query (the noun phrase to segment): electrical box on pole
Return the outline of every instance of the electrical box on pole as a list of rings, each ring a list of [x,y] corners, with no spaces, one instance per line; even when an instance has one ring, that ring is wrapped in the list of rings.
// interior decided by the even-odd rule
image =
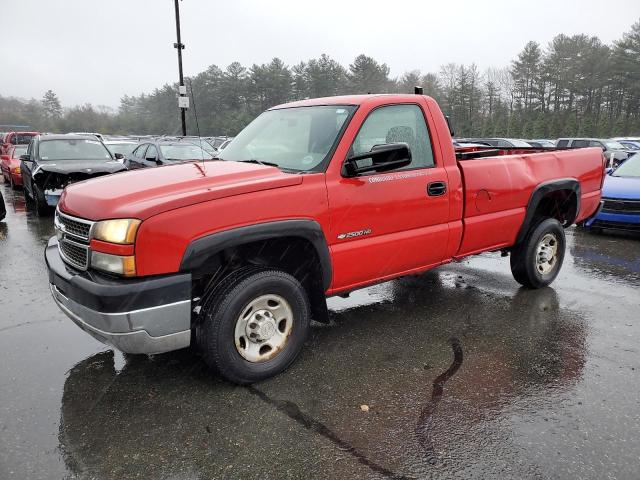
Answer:
[[[185,96],[186,94],[186,88],[184,84],[182,61],[182,50],[186,47],[181,41],[179,9],[179,0],[175,0],[175,13],[176,25],[177,41],[173,47],[177,49],[178,55],[179,81],[179,92],[178,103],[180,111],[182,131],[182,135],[186,137],[186,119],[185,112],[189,105],[189,98]]]

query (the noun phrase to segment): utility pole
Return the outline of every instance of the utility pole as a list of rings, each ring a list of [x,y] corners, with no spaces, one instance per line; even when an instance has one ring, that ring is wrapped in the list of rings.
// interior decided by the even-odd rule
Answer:
[[[177,49],[178,55],[179,81],[179,91],[178,104],[181,114],[182,135],[186,137],[186,110],[189,106],[189,99],[186,95],[186,88],[184,84],[182,61],[182,51],[185,47],[183,43],[181,43],[180,22],[179,9],[179,0],[174,0],[175,6],[176,31],[177,35],[177,41],[173,47]]]

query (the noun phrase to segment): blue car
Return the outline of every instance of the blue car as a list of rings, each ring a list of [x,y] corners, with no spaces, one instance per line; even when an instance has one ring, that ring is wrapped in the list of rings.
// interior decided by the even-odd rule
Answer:
[[[606,175],[604,182],[602,197],[604,203],[602,209],[597,215],[586,222],[585,226],[596,230],[607,229],[636,232],[640,234],[640,154],[634,154],[614,170]]]

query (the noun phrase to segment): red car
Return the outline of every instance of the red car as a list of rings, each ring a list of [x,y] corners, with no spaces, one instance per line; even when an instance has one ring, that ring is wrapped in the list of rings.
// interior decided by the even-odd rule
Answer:
[[[11,146],[20,145],[28,145],[33,137],[40,134],[37,132],[9,132],[4,135],[3,143],[0,146],[0,155],[5,154]]]
[[[23,185],[20,164],[20,156],[27,153],[27,145],[11,145],[4,154],[0,155],[0,169],[5,182],[10,184],[12,188]]]
[[[326,298],[406,275],[416,274],[479,252],[501,251],[509,256],[514,280],[529,288],[540,288],[553,282],[562,266],[566,244],[564,229],[594,214],[600,207],[605,161],[601,148],[566,150],[485,147],[456,154],[447,122],[435,100],[423,95],[362,95],[305,100],[275,107],[256,118],[219,154],[222,161],[196,162],[132,171],[69,185],[61,195],[55,220],[56,233],[45,250],[51,292],[57,304],[76,324],[96,338],[129,353],[159,353],[195,345],[212,369],[233,382],[248,384],[274,375],[289,367],[303,348],[312,320],[328,322]],[[378,348],[394,348],[383,338]]]

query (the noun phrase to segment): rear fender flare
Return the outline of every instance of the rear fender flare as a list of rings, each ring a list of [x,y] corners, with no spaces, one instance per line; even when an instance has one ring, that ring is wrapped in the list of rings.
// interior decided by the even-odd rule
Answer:
[[[563,178],[542,183],[537,186],[532,193],[528,203],[524,220],[515,242],[515,244],[521,243],[524,239],[527,233],[532,226],[537,208],[544,197],[551,193],[556,191],[567,190],[571,191],[575,194],[577,202],[575,216],[567,220],[567,225],[571,225],[575,220],[580,211],[581,190],[579,181],[574,178]]]

